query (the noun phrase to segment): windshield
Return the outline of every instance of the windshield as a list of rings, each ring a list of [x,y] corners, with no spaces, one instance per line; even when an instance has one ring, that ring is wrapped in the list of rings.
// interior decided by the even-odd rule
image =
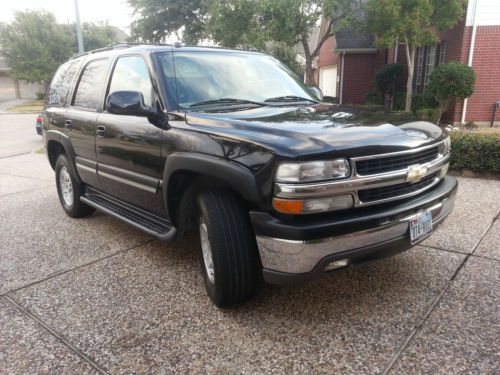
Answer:
[[[167,97],[176,99],[174,105],[180,109],[188,109],[192,106],[198,110],[208,106],[242,106],[263,105],[266,100],[275,104],[281,102],[285,103],[317,100],[299,78],[280,62],[271,56],[240,52],[215,52],[177,52],[173,54],[167,53],[159,55],[160,69],[167,88]]]

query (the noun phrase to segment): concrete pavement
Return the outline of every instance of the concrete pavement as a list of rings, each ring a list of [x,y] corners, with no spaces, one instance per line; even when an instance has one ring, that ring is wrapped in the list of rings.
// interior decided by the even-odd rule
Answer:
[[[0,158],[0,373],[36,374],[41,373],[236,373],[449,373],[500,373],[500,248],[499,243],[500,181],[461,178],[456,209],[432,237],[412,250],[387,260],[344,272],[330,275],[301,286],[280,288],[265,285],[254,301],[234,309],[220,310],[212,305],[205,294],[193,237],[176,244],[162,243],[110,217],[98,213],[84,219],[72,219],[65,215],[58,202],[53,173],[44,155],[30,154]]]
[[[23,154],[32,152],[42,147],[43,147],[43,141],[41,136],[37,134],[35,128],[37,114],[0,114],[0,158],[4,158],[10,156]]]

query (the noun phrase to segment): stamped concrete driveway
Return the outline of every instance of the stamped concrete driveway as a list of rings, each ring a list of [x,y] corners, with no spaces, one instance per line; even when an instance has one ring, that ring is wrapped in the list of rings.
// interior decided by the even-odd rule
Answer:
[[[97,214],[85,219],[70,219],[60,208],[51,170],[43,154],[28,154],[0,159],[0,373],[38,374],[135,373],[421,373],[500,373],[500,367],[500,182],[461,178],[457,208],[431,238],[412,250],[382,262],[325,277],[298,287],[280,288],[263,285],[263,289],[255,300],[239,308],[220,310],[213,306],[205,294],[192,237],[175,244],[162,243],[108,216]]]

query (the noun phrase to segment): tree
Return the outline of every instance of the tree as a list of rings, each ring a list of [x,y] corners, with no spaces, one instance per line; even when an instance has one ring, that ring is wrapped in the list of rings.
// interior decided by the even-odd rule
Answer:
[[[452,62],[438,66],[433,72],[432,72],[429,79],[429,83],[426,91],[435,98],[438,103],[439,116],[438,123],[442,116],[442,115],[449,107],[452,102],[457,99],[464,99],[469,97],[473,94],[476,77],[472,68],[464,64],[457,62]]]
[[[313,59],[319,55],[322,45],[341,28],[352,22],[361,11],[362,7],[362,1],[350,0],[260,0],[260,21],[263,29],[271,40],[290,46],[294,46],[299,43],[302,45],[306,62],[306,72],[307,80],[310,85],[316,85],[313,67]],[[325,21],[317,43],[311,50],[310,41],[311,32],[321,19]]]
[[[412,88],[416,48],[435,43],[439,40],[435,31],[449,29],[456,25],[463,18],[466,0],[368,0],[366,7],[366,28],[377,36],[377,45],[384,48],[391,47],[398,41],[404,43],[408,71],[405,110],[410,112],[411,108]]]
[[[127,0],[139,16],[132,26],[132,34],[138,40],[160,42],[170,35],[182,33],[183,41],[190,43],[195,43],[202,39],[209,39],[224,46],[246,48],[253,47],[268,51],[276,42],[281,48],[294,46],[299,43],[303,46],[305,55],[307,76],[310,84],[314,84],[314,73],[312,65],[314,58],[318,56],[322,45],[340,28],[348,23],[361,8],[363,0],[210,0]],[[311,32],[321,19],[325,19],[325,26],[316,46],[312,50],[309,45]]]
[[[178,37],[182,31],[182,40],[191,44],[195,44],[204,37],[204,26],[207,19],[207,1],[201,0],[128,0],[130,5],[134,10],[134,14],[139,17],[132,23],[131,28],[132,39],[144,42],[152,42],[159,43],[164,42],[169,35],[176,34]]]
[[[11,69],[11,73],[14,78],[31,82],[41,82],[47,86],[59,65],[66,60],[75,52],[73,36],[57,23],[53,15],[45,11],[39,10],[33,11],[15,12],[13,23],[0,25],[0,38],[1,52]]]
[[[396,92],[396,88],[397,80],[400,75],[402,71],[401,65],[397,63],[392,64],[388,64],[381,66],[374,76],[374,84],[376,88],[382,95],[384,99],[384,108],[387,113],[389,110],[389,106],[388,104],[392,102]],[[389,103],[386,99],[386,96],[390,98]]]
[[[108,45],[116,43],[120,41],[115,28],[111,26],[106,22],[88,23],[87,22],[82,24],[82,31],[84,43],[84,47],[86,51],[92,50],[104,47]],[[74,39],[76,38],[75,25],[71,25],[72,32],[75,33]]]

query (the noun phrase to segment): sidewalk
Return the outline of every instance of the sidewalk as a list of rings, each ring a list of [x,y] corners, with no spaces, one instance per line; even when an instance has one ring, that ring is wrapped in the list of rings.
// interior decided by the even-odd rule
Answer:
[[[35,99],[31,98],[33,99],[15,99],[4,101],[0,101],[0,114],[10,113],[6,111],[8,110],[7,109],[20,105],[26,104],[35,100]]]

